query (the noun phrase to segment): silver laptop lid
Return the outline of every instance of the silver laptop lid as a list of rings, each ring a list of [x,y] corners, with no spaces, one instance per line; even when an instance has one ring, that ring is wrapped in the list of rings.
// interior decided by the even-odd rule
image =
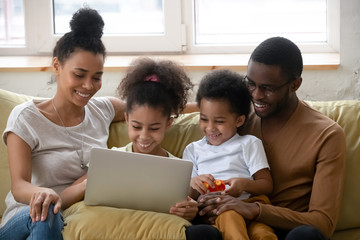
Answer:
[[[186,200],[189,188],[192,169],[192,162],[184,160],[137,153],[133,153],[101,148],[93,148],[91,151],[87,183],[84,202],[88,205],[101,205],[121,208],[125,208],[161,212],[168,213],[170,208],[178,202]]]

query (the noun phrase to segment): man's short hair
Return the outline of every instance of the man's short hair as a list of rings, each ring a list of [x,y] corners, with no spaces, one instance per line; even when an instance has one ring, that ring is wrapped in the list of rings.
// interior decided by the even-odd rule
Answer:
[[[261,43],[256,48],[251,55],[250,60],[268,65],[277,65],[281,67],[282,72],[285,76],[291,78],[288,80],[293,80],[301,76],[303,68],[303,64],[301,52],[297,45],[291,41],[285,38],[281,37],[274,37],[266,40]]]

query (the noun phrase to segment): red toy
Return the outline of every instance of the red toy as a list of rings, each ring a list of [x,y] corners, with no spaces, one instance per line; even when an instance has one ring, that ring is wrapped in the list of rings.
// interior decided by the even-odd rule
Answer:
[[[203,182],[204,186],[211,192],[223,191],[225,190],[225,186],[224,181],[220,180],[215,180],[214,182],[215,186],[214,188],[210,187],[208,183],[207,182]]]

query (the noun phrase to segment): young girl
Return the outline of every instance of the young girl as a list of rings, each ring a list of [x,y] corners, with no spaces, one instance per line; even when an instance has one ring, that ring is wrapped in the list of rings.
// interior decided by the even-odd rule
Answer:
[[[121,97],[126,100],[126,108],[125,119],[129,126],[129,137],[131,142],[126,148],[134,152],[173,157],[172,155],[161,148],[161,143],[165,134],[166,129],[170,127],[174,117],[177,117],[183,110],[187,102],[188,92],[193,86],[190,80],[182,68],[182,67],[171,61],[166,60],[156,61],[149,58],[139,58],[133,62],[125,77],[121,82],[118,88],[118,92]]]
[[[170,157],[175,157],[160,146],[165,134],[166,130],[171,126],[174,117],[177,117],[183,110],[187,101],[188,92],[193,85],[181,66],[169,60],[162,60],[158,61],[148,58],[139,58],[133,62],[126,75],[120,84],[118,90],[119,95],[126,100],[126,107],[125,118],[128,125],[128,131],[131,142],[126,146],[118,150]],[[177,204],[169,209],[169,213],[182,217],[190,221],[197,215],[198,209],[197,202],[188,197],[188,200]],[[186,234],[188,239],[217,239],[221,238],[221,234],[213,227],[204,225],[205,226],[191,226],[186,229]]]
[[[62,230],[64,225],[60,211],[83,198],[86,182],[83,177],[87,171],[86,165],[89,160],[89,151],[93,146],[106,147],[110,122],[123,119],[117,113],[116,109],[121,108],[121,101],[116,98],[92,98],[101,87],[105,52],[105,48],[101,40],[104,23],[97,11],[85,7],[74,14],[70,23],[71,31],[65,34],[57,43],[53,52],[53,68],[57,83],[57,90],[54,98],[43,100],[31,100],[14,108],[9,117],[3,137],[8,149],[8,157],[11,179],[11,190],[5,199],[7,207],[3,215],[0,231],[0,239],[62,239]]]
[[[197,93],[196,100],[200,109],[200,127],[205,135],[203,139],[189,144],[184,151],[183,158],[192,161],[194,165],[191,182],[193,192],[191,196],[195,199],[201,194],[205,194],[209,191],[205,185],[215,187],[214,180],[224,180],[225,184],[230,186],[222,193],[250,201],[259,201],[270,202],[264,194],[270,194],[272,190],[272,179],[270,174],[269,167],[261,140],[251,135],[240,136],[236,131],[243,126],[250,111],[251,97],[247,88],[242,81],[243,77],[237,73],[227,70],[215,70],[204,77],[201,82]],[[249,239],[248,233],[251,239],[277,239],[271,228],[261,223],[250,223],[248,231],[242,216],[233,211],[227,211],[217,217],[215,224],[222,233],[224,239]]]

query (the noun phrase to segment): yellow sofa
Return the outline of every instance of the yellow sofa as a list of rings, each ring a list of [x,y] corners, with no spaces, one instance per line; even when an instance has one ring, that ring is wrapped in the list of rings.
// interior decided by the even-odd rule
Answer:
[[[83,202],[79,202],[63,212],[66,225],[63,234],[65,239],[136,239],[185,239],[185,226],[191,224],[183,219],[167,214],[103,207],[85,206]],[[345,100],[343,101],[308,102],[313,107],[339,123],[345,129],[347,144],[347,165],[344,194],[340,216],[334,235],[331,239],[338,240],[343,239],[350,240],[360,239],[360,187],[356,184],[360,184],[360,100]],[[196,112],[179,116],[165,136],[163,147],[179,157],[187,144],[202,137],[198,124],[199,116]],[[13,107],[33,97],[10,92],[0,89],[0,132],[2,133],[6,125],[8,116]],[[0,147],[0,218],[5,210],[4,199],[10,188],[10,181],[6,147],[2,141]],[[127,127],[124,122],[111,124],[108,146],[123,146],[129,142],[127,135]]]

